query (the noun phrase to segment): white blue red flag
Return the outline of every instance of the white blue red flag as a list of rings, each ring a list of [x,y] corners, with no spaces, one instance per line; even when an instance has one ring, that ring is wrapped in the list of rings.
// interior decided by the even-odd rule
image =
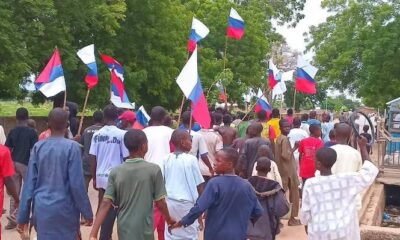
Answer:
[[[199,124],[204,128],[208,129],[210,128],[211,120],[206,99],[204,95],[203,89],[201,83],[198,73],[197,60],[197,46],[191,56],[179,75],[176,81],[186,97],[191,101],[192,115],[195,120]]]
[[[134,109],[134,107],[130,101],[129,100],[127,94],[125,90],[124,84],[117,74],[117,72],[114,68],[111,72],[111,96],[110,100],[115,106],[119,108],[130,109]]]
[[[243,37],[244,33],[245,24],[243,19],[242,18],[235,9],[231,8],[229,17],[228,21],[227,34],[228,37],[234,39],[239,40]]]
[[[257,113],[263,110],[267,112],[271,112],[272,110],[272,109],[267,99],[264,95],[261,89],[258,89],[257,98],[258,98],[255,106],[254,111]]]
[[[80,49],[77,53],[78,57],[82,60],[82,62],[86,64],[89,69],[89,71],[85,78],[85,81],[87,85],[88,89],[91,89],[98,84],[98,73],[96,61],[95,57],[94,44],[92,44]]]
[[[206,37],[209,33],[210,32],[208,28],[202,22],[195,18],[194,19],[193,17],[191,30],[187,47],[189,52],[193,52],[196,47],[198,42]]]
[[[150,117],[146,111],[144,107],[145,106],[141,106],[136,113],[136,121],[134,125],[134,128],[139,129],[143,129],[148,126],[149,120],[150,122]]]
[[[110,100],[116,107],[121,108],[130,109],[134,109],[134,107],[130,101],[129,101],[124,85],[124,69],[122,65],[118,61],[113,58],[109,56],[104,54],[100,54],[102,61],[106,64],[108,68],[111,73],[111,96]]]
[[[277,74],[280,72],[274,64],[271,58],[269,61],[268,78],[268,85],[271,91],[272,90],[273,90],[276,85],[278,84],[279,80],[278,78],[277,80]]]
[[[316,83],[314,78],[318,70],[317,68],[313,66],[308,62],[304,60],[302,56],[298,57],[296,76],[295,88],[298,92],[308,94],[316,94]]]
[[[56,48],[51,58],[47,64],[34,83],[37,90],[41,91],[47,98],[54,96],[61,92],[66,91],[66,87],[63,70],[62,66],[59,52],[57,48]]]

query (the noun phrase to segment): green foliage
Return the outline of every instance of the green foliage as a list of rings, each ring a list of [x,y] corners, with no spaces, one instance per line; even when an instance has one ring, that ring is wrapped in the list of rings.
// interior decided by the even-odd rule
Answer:
[[[307,49],[314,49],[316,53],[315,61],[320,70],[318,75],[320,79],[328,80],[329,85],[340,90],[349,89],[361,97],[368,106],[383,107],[387,101],[399,97],[398,90],[400,86],[400,40],[400,2],[396,0],[365,0],[361,1],[331,0],[325,0],[322,4],[335,14],[327,19],[327,22],[311,29],[311,38]]]
[[[228,1],[224,0],[118,0],[44,0],[40,1],[28,0],[2,0],[0,4],[0,56],[0,93],[2,98],[22,98],[26,95],[19,88],[19,84],[24,82],[32,74],[36,75],[41,71],[53,52],[55,45],[60,50],[67,86],[68,100],[82,103],[85,95],[86,89],[83,79],[87,71],[86,66],[76,57],[76,51],[89,44],[94,43],[98,51],[113,56],[125,66],[125,84],[130,100],[144,105],[148,108],[155,105],[162,105],[170,109],[175,109],[179,106],[182,94],[175,81],[187,58],[186,46],[192,17],[196,16],[211,29],[209,36],[200,43],[199,54],[199,74],[206,93],[210,88],[209,104],[213,104],[217,99],[217,91],[213,85],[217,80],[222,80],[231,101],[241,102],[242,95],[249,87],[258,88],[265,84],[266,78],[267,57],[270,53],[272,44],[283,40],[276,32],[271,23],[273,18],[280,22],[295,23],[304,16],[300,13],[304,6],[305,0],[285,0],[281,1],[247,0]],[[109,72],[100,59],[97,59],[100,83],[91,92],[89,104],[95,107],[105,106],[109,99]],[[246,22],[246,31],[243,40],[237,41],[225,37],[228,16],[230,7],[235,7]],[[33,95],[34,102],[44,102],[43,96],[39,93]],[[224,53],[226,40],[227,44],[226,60]]]

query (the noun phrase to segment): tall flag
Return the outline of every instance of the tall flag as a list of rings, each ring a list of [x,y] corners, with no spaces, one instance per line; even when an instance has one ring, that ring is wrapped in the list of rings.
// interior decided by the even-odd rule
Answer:
[[[280,72],[274,64],[271,58],[269,61],[268,78],[268,83],[270,90],[273,90],[276,85],[277,85],[279,80],[277,78],[277,74]]]
[[[54,96],[61,92],[66,91],[66,87],[64,75],[62,66],[59,52],[57,48],[54,51],[52,56],[47,64],[34,83],[37,90],[41,91],[47,98]]]
[[[255,106],[254,111],[257,113],[263,110],[267,112],[271,112],[272,110],[272,109],[267,99],[264,95],[261,89],[258,89],[257,98],[258,98]]]
[[[179,75],[176,81],[186,97],[191,101],[192,114],[194,119],[204,128],[210,129],[211,120],[206,99],[204,95],[203,89],[201,83],[198,73],[197,60],[197,46],[191,56]]]
[[[146,111],[144,107],[145,106],[141,106],[136,113],[136,119],[135,123],[133,127],[136,129],[143,129],[148,126],[148,122],[150,121],[150,117]]]
[[[221,81],[218,81],[216,84],[217,90],[218,88],[219,93],[218,97],[220,101],[227,102],[227,95],[226,95],[224,87]]]
[[[304,60],[302,56],[298,56],[297,69],[297,73],[295,85],[296,90],[299,92],[307,94],[316,94],[316,83],[314,78],[318,70],[317,68],[313,66],[308,62]]]
[[[124,81],[124,75],[123,77],[124,72],[124,68],[122,66],[118,61],[113,58],[109,56],[104,54],[100,54],[100,56],[102,60],[107,66],[110,72],[114,69],[115,70],[118,77],[123,81]]]
[[[111,71],[111,96],[110,100],[116,107],[120,108],[131,109],[135,109],[129,100],[125,90],[124,84],[122,80],[118,75],[117,71],[113,68]]]
[[[85,81],[87,85],[88,89],[91,89],[98,84],[98,73],[94,49],[94,44],[92,44],[80,49],[77,53],[78,57],[82,60],[82,62],[86,64],[89,69],[89,71],[85,78]]]
[[[227,33],[227,37],[234,39],[239,40],[243,37],[244,33],[244,29],[245,25],[244,21],[242,18],[235,9],[231,8],[230,13],[230,15],[228,21]]]
[[[210,32],[208,28],[202,22],[197,19],[193,17],[191,30],[188,43],[188,50],[189,52],[193,52],[196,47],[198,42],[206,37],[209,33]]]
[[[124,79],[124,69],[122,65],[118,61],[113,58],[109,56],[104,54],[100,54],[102,61],[106,64],[108,68],[111,73],[111,96],[110,100],[116,107],[121,108],[130,109],[134,109],[134,107],[129,100],[125,90],[124,83],[123,85]]]

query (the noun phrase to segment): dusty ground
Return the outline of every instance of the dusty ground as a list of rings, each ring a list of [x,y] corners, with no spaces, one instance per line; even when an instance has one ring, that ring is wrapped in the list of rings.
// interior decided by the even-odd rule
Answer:
[[[294,227],[289,227],[285,226],[282,230],[281,234],[278,236],[277,240],[292,240],[296,237],[296,240],[306,240],[306,236],[304,232],[304,226]],[[7,223],[6,215],[8,212],[1,218],[2,230],[2,235],[1,235],[3,240],[19,240],[19,234],[14,230],[5,230],[4,227]],[[89,190],[89,196],[94,210],[97,206],[97,194],[94,190]],[[84,240],[88,240],[91,227],[82,227],[81,229]],[[10,208],[9,207],[9,197],[5,194],[4,204],[6,209]],[[116,233],[115,229],[113,239],[118,239]],[[201,236],[200,240],[204,239]],[[34,240],[34,237],[30,238]]]

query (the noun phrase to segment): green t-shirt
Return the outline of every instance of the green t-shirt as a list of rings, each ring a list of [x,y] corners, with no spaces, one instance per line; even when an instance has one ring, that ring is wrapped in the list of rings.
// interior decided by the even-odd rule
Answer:
[[[118,221],[117,225],[118,231],[118,236],[120,240],[129,240],[133,239],[142,240],[154,240],[153,227],[153,202],[162,199],[167,195],[161,170],[158,165],[150,163],[138,158],[139,159],[129,159],[124,163],[112,170],[109,176],[107,189],[104,197],[112,200],[114,204],[118,206]]]
[[[244,138],[246,135],[246,131],[248,127],[250,124],[250,122],[248,121],[242,121],[237,127],[238,133],[240,138]]]

